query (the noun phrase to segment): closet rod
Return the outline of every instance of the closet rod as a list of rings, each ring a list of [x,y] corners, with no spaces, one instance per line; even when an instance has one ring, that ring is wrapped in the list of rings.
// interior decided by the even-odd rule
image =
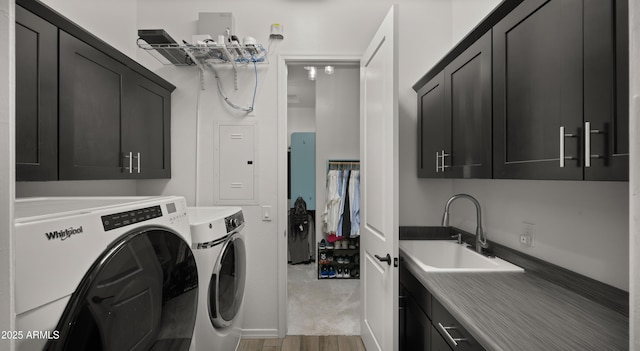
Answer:
[[[328,170],[337,169],[359,169],[360,164],[360,160],[339,160],[341,161],[335,160],[327,160]]]

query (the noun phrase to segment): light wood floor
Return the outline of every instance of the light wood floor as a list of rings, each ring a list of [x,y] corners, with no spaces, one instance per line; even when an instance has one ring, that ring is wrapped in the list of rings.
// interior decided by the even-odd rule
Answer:
[[[283,339],[242,339],[237,351],[366,351],[360,336],[301,336],[288,336]]]

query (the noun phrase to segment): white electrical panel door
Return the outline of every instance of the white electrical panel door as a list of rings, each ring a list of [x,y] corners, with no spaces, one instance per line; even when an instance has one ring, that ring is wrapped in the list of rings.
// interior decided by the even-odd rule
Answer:
[[[214,203],[219,204],[248,205],[257,203],[256,144],[256,124],[230,124],[216,123],[214,129],[215,144],[214,161],[214,179]]]

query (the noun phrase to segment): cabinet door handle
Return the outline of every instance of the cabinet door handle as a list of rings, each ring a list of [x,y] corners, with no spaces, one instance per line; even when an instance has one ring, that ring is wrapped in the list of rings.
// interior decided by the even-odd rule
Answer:
[[[439,173],[440,165],[439,167],[439,162],[440,156],[439,152],[436,152],[436,173]]]
[[[141,173],[141,156],[140,152],[138,152],[136,157],[137,159],[137,172],[138,174]]]
[[[458,328],[454,326],[450,327],[444,327],[439,321],[438,326],[438,328],[453,345],[455,347],[457,347],[459,341],[465,341],[468,339],[464,338],[453,338],[449,332],[450,329],[456,329]]]
[[[450,156],[450,154],[446,153],[444,149],[442,150],[441,159],[442,157],[441,166],[441,171],[444,172],[445,172],[445,168],[450,167],[445,164],[445,158],[448,156]]]
[[[559,134],[560,140],[560,156],[559,154],[560,162],[560,167],[563,168],[565,167],[565,160],[570,160],[575,159],[574,157],[570,156],[565,156],[565,138],[568,137],[576,137],[576,134],[566,133],[565,132],[565,127],[561,125]]]
[[[127,159],[128,159],[128,167],[124,167],[125,172],[127,169],[131,174],[133,170],[132,168],[133,166],[133,153],[131,152],[129,152],[127,156],[125,153],[124,158]]]
[[[591,158],[599,158],[602,156],[598,155],[592,155],[591,152],[591,134],[600,134],[604,132],[595,129],[591,129],[590,122],[585,122],[585,167],[591,167],[591,166],[590,162]]]

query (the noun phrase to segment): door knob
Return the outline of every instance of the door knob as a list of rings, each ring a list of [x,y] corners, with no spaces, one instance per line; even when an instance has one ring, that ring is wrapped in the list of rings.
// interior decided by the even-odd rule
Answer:
[[[391,265],[391,257],[388,253],[386,256],[387,257],[381,257],[377,255],[373,255],[380,261],[383,262],[387,262],[388,265]]]

